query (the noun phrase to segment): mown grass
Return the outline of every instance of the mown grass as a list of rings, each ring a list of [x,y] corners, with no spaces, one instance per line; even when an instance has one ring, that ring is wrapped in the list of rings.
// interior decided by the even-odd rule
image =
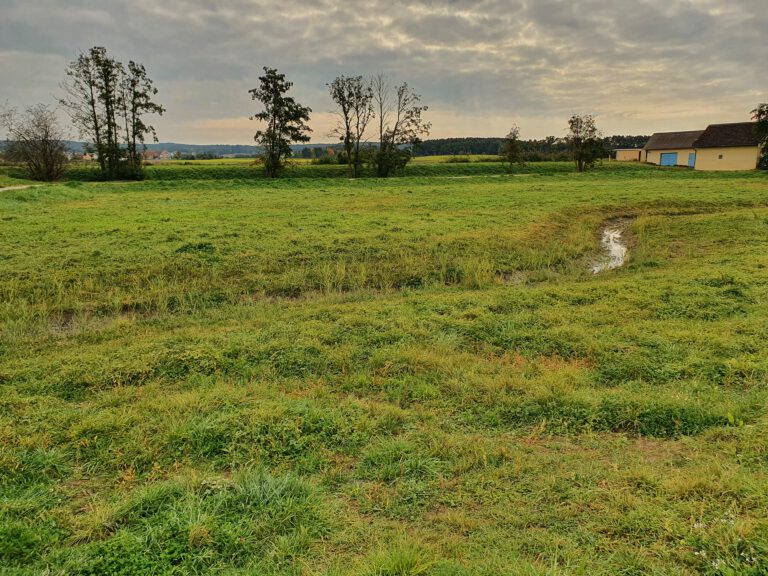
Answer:
[[[764,574],[768,569],[768,360],[768,182],[761,173],[711,174],[611,164],[585,175],[571,174],[567,165],[531,165],[523,175],[502,178],[495,163],[442,163],[432,159],[409,167],[409,175],[393,180],[322,178],[312,171],[277,181],[230,176],[237,163],[161,167],[147,181],[130,183],[70,183],[0,193],[0,566],[8,574],[311,574],[336,575],[647,574]],[[594,276],[590,271],[603,221],[630,217],[630,261],[622,268]]]

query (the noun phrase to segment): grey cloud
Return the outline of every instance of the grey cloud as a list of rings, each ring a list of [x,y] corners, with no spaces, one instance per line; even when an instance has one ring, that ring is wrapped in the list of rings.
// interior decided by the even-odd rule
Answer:
[[[398,80],[408,80],[440,117],[452,117],[452,125],[435,126],[436,134],[472,134],[481,115],[526,125],[531,137],[551,132],[554,119],[580,110],[597,113],[612,131],[633,132],[696,127],[703,121],[741,120],[766,92],[768,13],[763,0],[741,0],[725,3],[715,0],[639,0],[608,2],[604,0],[362,0],[353,4],[329,0],[308,2],[269,0],[136,0],[130,3],[71,0],[64,12],[57,1],[3,0],[0,28],[0,98],[20,105],[55,93],[66,61],[93,45],[106,45],[117,57],[145,62],[169,111],[158,124],[163,139],[204,138],[211,142],[233,137],[248,141],[248,126],[240,133],[190,132],[187,128],[198,121],[246,117],[255,110],[247,95],[264,65],[277,66],[295,82],[296,96],[320,113],[332,108],[324,84],[338,74],[386,72]],[[39,62],[40,77],[30,72],[32,62]],[[669,125],[673,109],[678,119],[673,127]]]

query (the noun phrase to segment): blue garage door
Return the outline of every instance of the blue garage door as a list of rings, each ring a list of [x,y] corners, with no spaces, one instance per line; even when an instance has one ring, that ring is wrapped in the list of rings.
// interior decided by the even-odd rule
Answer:
[[[661,153],[660,158],[660,166],[676,166],[677,162],[678,154],[676,153]]]
[[[688,167],[693,168],[695,167],[695,153],[689,153],[688,158]]]

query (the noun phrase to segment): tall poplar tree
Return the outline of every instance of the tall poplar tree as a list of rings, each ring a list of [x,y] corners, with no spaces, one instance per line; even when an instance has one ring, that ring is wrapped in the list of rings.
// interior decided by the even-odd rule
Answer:
[[[145,122],[146,114],[161,114],[166,110],[153,100],[157,92],[143,65],[130,61],[127,66],[110,56],[105,47],[93,47],[68,65],[63,86],[65,94],[60,103],[68,112],[81,137],[87,140],[87,148],[96,154],[103,180],[142,177],[142,156],[146,136],[150,135],[156,140],[154,128]]]
[[[148,135],[157,143],[156,129],[145,121],[146,115],[151,114],[162,115],[165,109],[153,101],[152,97],[159,91],[154,87],[153,82],[148,76],[145,67],[141,64],[133,61],[129,61],[126,72],[122,78],[120,88],[120,99],[124,129],[125,153],[129,171],[137,177],[141,175],[143,153],[145,149],[145,140]]]

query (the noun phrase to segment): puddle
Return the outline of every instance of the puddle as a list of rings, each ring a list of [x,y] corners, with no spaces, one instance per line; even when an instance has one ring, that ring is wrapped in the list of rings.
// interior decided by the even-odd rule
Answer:
[[[627,240],[628,228],[631,222],[631,219],[620,219],[609,221],[604,227],[602,233],[601,246],[603,253],[592,265],[591,269],[594,274],[617,268],[623,265],[626,259],[628,253]]]
[[[11,186],[0,186],[0,191],[25,190],[23,189],[36,188],[42,186],[40,185],[13,185]]]

